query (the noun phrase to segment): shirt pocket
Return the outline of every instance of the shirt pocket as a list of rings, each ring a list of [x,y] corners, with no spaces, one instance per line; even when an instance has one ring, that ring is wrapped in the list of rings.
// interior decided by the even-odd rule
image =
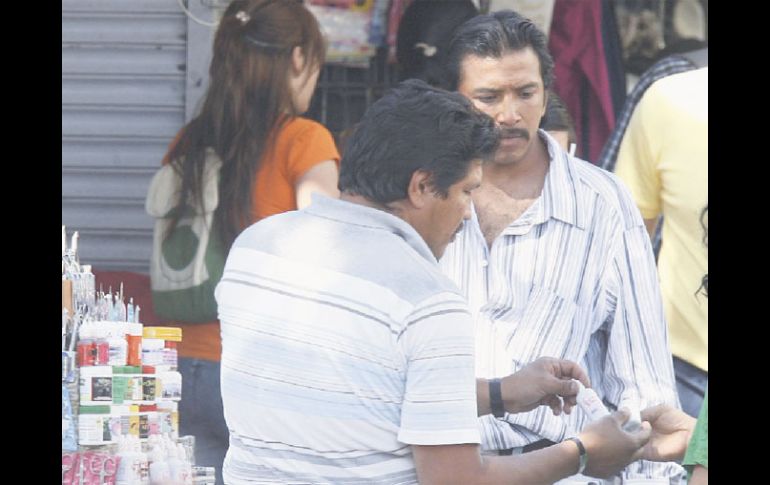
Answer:
[[[541,356],[563,358],[569,345],[573,338],[573,320],[577,311],[577,306],[573,301],[565,299],[548,288],[534,286],[525,304],[517,310],[513,309],[495,321],[494,326],[497,362],[494,367],[504,375],[517,371],[527,364]]]

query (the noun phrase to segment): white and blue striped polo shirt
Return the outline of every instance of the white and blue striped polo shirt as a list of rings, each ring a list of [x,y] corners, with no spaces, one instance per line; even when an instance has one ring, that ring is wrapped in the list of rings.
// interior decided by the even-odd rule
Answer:
[[[410,445],[479,443],[475,389],[473,327],[467,305],[456,286],[442,274],[426,243],[408,223],[381,210],[315,195],[311,207],[270,217],[248,228],[235,242],[216,292],[222,331],[221,389],[231,443],[223,466],[226,483],[282,483],[399,484],[418,483]]]

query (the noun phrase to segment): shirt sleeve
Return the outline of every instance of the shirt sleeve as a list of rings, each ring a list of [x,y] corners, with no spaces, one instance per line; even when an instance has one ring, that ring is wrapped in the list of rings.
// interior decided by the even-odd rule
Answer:
[[[407,319],[405,325],[397,339],[397,345],[404,358],[406,379],[398,438],[401,442],[416,445],[430,445],[480,443],[477,419],[476,391],[474,365],[473,325],[467,305],[459,300],[457,296],[444,294],[421,303]]]
[[[708,390],[707,388],[697,422],[683,461],[683,464],[688,471],[688,479],[690,478],[695,465],[700,465],[708,469]]]
[[[625,392],[630,389],[636,390],[641,398],[640,408],[662,403],[679,407],[675,384],[672,360],[654,259],[649,237],[642,223],[638,223],[619,233],[613,247],[613,255],[608,264],[605,291],[609,312],[607,322],[607,349],[602,382],[602,393],[606,401],[618,407]],[[635,461],[623,471],[624,480],[633,479],[633,483],[659,483],[668,485],[669,478],[682,472],[681,467],[675,463],[655,463],[647,461]]]
[[[645,94],[639,102],[632,115],[627,129],[620,145],[615,172],[630,190],[633,198],[644,219],[655,219],[661,213],[661,186],[660,177],[657,171],[658,157],[651,141],[655,135],[655,130],[657,118],[654,114],[654,110],[661,109],[658,105],[661,101],[657,95],[653,85]]]
[[[293,185],[310,169],[319,163],[330,160],[339,163],[340,156],[331,133],[322,125],[312,121],[308,121],[307,127],[297,134],[289,149],[287,165],[287,180]]]

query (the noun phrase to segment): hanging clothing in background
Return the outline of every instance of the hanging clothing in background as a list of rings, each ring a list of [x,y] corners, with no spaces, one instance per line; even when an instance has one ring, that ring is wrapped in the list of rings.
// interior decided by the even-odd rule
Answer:
[[[642,75],[632,91],[627,97],[625,104],[614,129],[597,160],[597,165],[609,171],[614,172],[619,148],[632,114],[637,104],[649,86],[659,79],[675,74],[698,68],[697,64],[683,55],[678,54],[669,56],[657,62]]]
[[[488,13],[492,13],[504,9],[512,10],[531,20],[535,25],[548,35],[551,25],[555,0],[490,0]]]
[[[623,107],[626,96],[626,76],[623,58],[622,44],[617,21],[614,4],[611,0],[602,0],[602,39],[605,50],[605,56],[611,91],[611,95],[614,113],[616,121]]]
[[[388,55],[388,63],[397,63],[396,55],[396,51],[398,28],[402,17],[407,8],[414,0],[392,0],[388,17],[387,35]]]
[[[614,126],[616,108],[613,102],[613,92],[625,91],[625,75],[622,71],[622,63],[607,62],[607,50],[613,59],[620,48],[617,27],[614,19],[603,19],[607,0],[555,0],[549,40],[549,49],[555,61],[555,79],[553,89],[565,102],[574,122],[578,141],[577,154],[583,159],[595,162]],[[604,42],[619,44],[607,49]],[[610,68],[614,70],[613,75],[609,73]]]

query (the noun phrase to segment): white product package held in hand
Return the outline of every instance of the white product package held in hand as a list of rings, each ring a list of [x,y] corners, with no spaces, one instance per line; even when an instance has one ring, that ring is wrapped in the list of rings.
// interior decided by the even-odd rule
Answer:
[[[576,381],[579,387],[579,391],[576,397],[577,403],[592,421],[600,419],[610,413],[594,390],[590,388],[586,388],[582,383]],[[629,390],[624,393],[619,407],[625,407],[629,409],[630,413],[630,417],[623,426],[623,429],[628,432],[634,432],[638,430],[641,424],[640,409],[640,401],[636,391]]]

